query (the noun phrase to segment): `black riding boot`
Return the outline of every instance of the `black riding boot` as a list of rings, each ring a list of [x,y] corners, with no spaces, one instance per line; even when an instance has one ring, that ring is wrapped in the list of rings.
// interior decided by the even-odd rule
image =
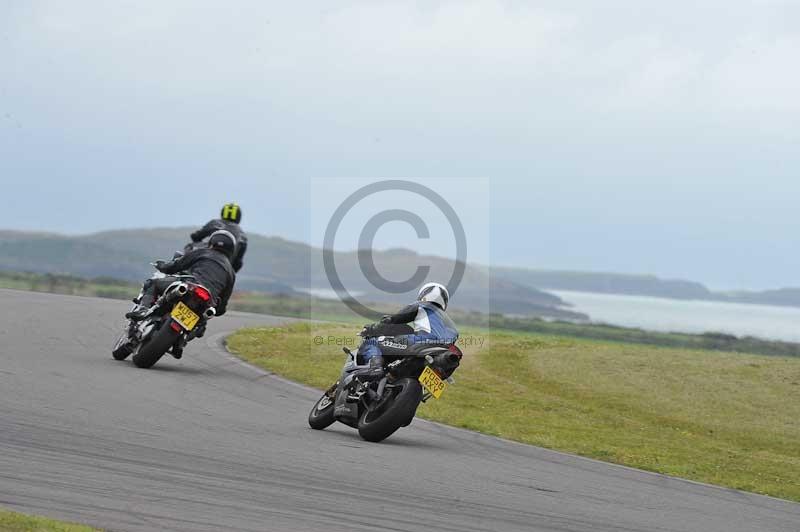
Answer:
[[[179,359],[182,358],[182,354],[184,349],[184,347],[181,341],[181,340],[170,348],[170,352],[175,359]]]
[[[155,292],[156,288],[154,283],[148,282],[146,284],[141,298],[136,309],[125,314],[125,317],[134,321],[140,321],[146,316],[152,306],[155,302],[156,296]]]
[[[385,375],[383,355],[376,355],[371,358],[368,365],[365,365],[353,371],[352,376],[357,377],[362,381],[372,381],[381,379]]]

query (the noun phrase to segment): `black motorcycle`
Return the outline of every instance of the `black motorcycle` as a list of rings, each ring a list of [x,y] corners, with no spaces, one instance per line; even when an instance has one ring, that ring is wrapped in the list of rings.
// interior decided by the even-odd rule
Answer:
[[[452,375],[459,365],[463,354],[455,344],[443,345],[415,344],[401,355],[384,355],[384,374],[382,378],[369,380],[348,374],[356,365],[356,355],[347,348],[342,348],[349,358],[341,379],[330,387],[316,403],[309,414],[308,422],[312,429],[322,430],[337,421],[357,429],[363,439],[373,442],[380,442],[402,427],[409,425],[415,416],[419,404],[432,398],[439,399],[452,379]]]
[[[129,320],[113,348],[112,355],[115,360],[123,360],[132,355],[132,362],[139,368],[150,368],[168,351],[175,353],[180,352],[190,340],[203,335],[207,321],[216,315],[211,294],[208,289],[201,285],[190,275],[176,275],[176,281],[170,284],[141,320]],[[134,300],[134,310],[138,309],[144,290]],[[164,275],[159,273],[155,277]]]

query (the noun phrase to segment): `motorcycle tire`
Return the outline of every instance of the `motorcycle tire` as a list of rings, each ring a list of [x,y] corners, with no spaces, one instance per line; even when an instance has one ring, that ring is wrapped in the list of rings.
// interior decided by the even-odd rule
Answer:
[[[316,403],[309,414],[308,421],[310,428],[317,430],[323,430],[335,422],[334,413],[334,400],[330,399],[331,390],[328,390]]]
[[[133,363],[140,368],[150,368],[159,360],[176,341],[180,333],[175,331],[165,322],[161,328],[152,335],[149,340],[142,344],[137,354],[132,357]]]
[[[409,378],[403,378],[394,383],[395,389],[399,389],[387,402],[376,409],[367,408],[361,416],[358,423],[358,432],[364,440],[372,442],[379,442],[388,437],[401,427],[407,425],[414,416],[422,398],[422,387],[417,379]]]
[[[124,360],[132,353],[132,348],[130,343],[128,339],[127,331],[121,334],[117,340],[114,347],[112,351],[112,356],[114,359],[119,361]]]

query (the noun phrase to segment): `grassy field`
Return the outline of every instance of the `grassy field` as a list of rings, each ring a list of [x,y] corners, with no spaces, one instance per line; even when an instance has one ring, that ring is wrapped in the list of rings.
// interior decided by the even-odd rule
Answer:
[[[42,274],[22,272],[12,272],[0,271],[0,288],[24,290],[71,295],[111,298],[112,299],[130,299],[138,293],[139,288],[131,283],[109,278],[86,279],[69,275],[51,274]]]
[[[92,532],[97,530],[90,527],[66,523],[61,522],[41,517],[30,516],[0,509],[0,531],[5,532]]]
[[[449,387],[442,399],[420,406],[421,417],[506,438],[643,469],[764,494],[800,501],[800,360],[795,358],[667,348],[653,346],[593,341],[520,332],[488,332],[476,329],[461,335],[466,342],[471,338],[474,345],[463,345],[465,360],[455,376],[457,385]],[[329,386],[337,377],[344,359],[339,344],[357,345],[353,325],[301,324],[280,328],[243,329],[228,339],[229,349],[246,360],[286,377],[321,388]]]

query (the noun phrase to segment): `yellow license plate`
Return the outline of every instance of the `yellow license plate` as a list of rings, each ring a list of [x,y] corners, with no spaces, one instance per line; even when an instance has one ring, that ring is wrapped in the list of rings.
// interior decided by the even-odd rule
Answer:
[[[429,391],[434,398],[438,399],[444,391],[447,385],[447,383],[440,378],[432,368],[428,366],[421,374],[419,378],[420,383]]]
[[[177,321],[180,325],[188,331],[190,331],[195,327],[198,322],[200,317],[198,315],[182,302],[179,302],[174,308],[171,313],[171,317]]]

